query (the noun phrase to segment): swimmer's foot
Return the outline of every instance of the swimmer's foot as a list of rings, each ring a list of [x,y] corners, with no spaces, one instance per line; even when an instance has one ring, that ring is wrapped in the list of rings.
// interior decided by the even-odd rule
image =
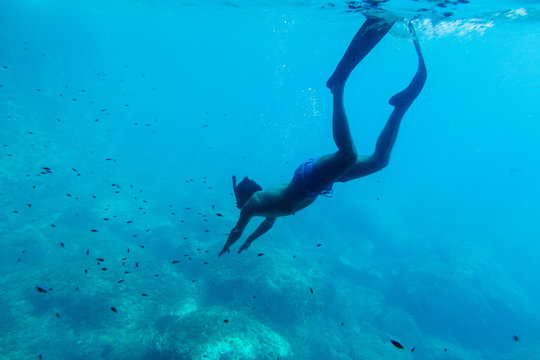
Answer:
[[[352,71],[361,61],[386,34],[394,24],[397,19],[387,19],[372,17],[368,17],[353,39],[335,70],[325,85],[334,93],[334,89],[343,87],[347,79]]]
[[[398,93],[391,97],[389,101],[390,105],[397,107],[398,106],[410,106],[419,94],[424,86],[427,76],[427,72],[422,54],[418,40],[413,26],[411,22],[409,22],[408,25],[418,57],[419,62],[417,71],[411,82],[406,89]]]

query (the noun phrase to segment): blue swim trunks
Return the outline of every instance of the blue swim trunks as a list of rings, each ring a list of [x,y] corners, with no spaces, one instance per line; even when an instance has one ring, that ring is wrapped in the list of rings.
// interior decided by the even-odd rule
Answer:
[[[332,192],[333,183],[328,184],[320,175],[315,167],[316,161],[320,158],[312,158],[299,166],[295,171],[293,178],[291,182],[293,187],[307,196],[311,197]]]

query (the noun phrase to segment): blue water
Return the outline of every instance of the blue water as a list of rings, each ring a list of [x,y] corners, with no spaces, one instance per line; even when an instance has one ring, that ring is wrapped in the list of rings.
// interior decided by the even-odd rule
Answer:
[[[540,143],[539,138],[540,40],[539,3],[529,1],[451,3],[392,1],[373,7],[361,2],[285,1],[268,2],[236,1],[221,2],[20,0],[0,2],[0,276],[0,359],[238,359],[540,359],[540,245]],[[279,218],[273,228],[239,256],[236,251],[217,257],[239,214],[232,191],[230,175],[249,176],[266,188],[290,180],[296,167],[306,159],[335,151],[331,128],[332,98],[325,84],[367,13],[389,13],[414,20],[428,70],[426,86],[404,117],[389,165],[381,171],[356,181],[335,184],[333,198],[322,198],[293,216]],[[417,68],[417,58],[403,22],[399,22],[349,77],[344,100],[358,153],[370,154],[392,108],[386,101],[408,84]],[[245,232],[250,234],[259,222],[254,219]],[[390,340],[397,340],[405,349],[397,349]]]

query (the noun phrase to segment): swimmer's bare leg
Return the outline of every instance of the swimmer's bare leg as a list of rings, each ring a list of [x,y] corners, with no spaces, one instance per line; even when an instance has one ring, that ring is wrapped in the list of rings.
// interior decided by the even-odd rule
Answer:
[[[333,138],[338,148],[337,152],[323,156],[317,161],[316,166],[323,182],[328,183],[334,183],[345,170],[356,163],[357,159],[356,147],[352,138],[349,125],[344,108],[343,96],[345,83],[351,72],[384,36],[394,24],[395,20],[390,21],[380,18],[369,17],[364,23],[354,37],[341,60],[333,73],[327,82],[327,84],[333,95]]]
[[[370,156],[359,157],[356,163],[345,171],[336,181],[339,182],[344,182],[365,176],[380,170],[388,164],[390,154],[396,139],[401,121],[405,113],[421,91],[426,81],[427,73],[424,61],[419,44],[413,25],[409,23],[409,28],[417,54],[419,63],[417,71],[411,82],[406,89],[391,97],[389,104],[395,107],[377,141],[375,152]]]
[[[368,17],[354,37],[334,72],[326,83],[327,86],[333,93],[335,88],[342,88],[352,71],[386,34],[395,22],[396,19],[389,20],[380,18]]]

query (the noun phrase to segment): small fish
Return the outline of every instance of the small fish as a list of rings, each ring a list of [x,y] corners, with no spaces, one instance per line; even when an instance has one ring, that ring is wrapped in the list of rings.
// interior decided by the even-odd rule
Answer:
[[[36,286],[36,290],[40,293],[47,293],[47,290],[43,288]]]
[[[223,323],[227,323],[230,321],[226,319],[222,320],[225,322]]]
[[[320,243],[315,246],[319,247],[323,244]]]
[[[96,258],[96,261],[102,262],[106,261],[102,258]]]
[[[447,352],[447,348],[444,348],[444,352]]]
[[[514,335],[513,338],[514,341],[519,341],[519,337],[516,335]]]
[[[390,340],[393,345],[397,348],[400,349],[404,349],[404,347],[397,341],[392,339]]]
[[[28,208],[31,208],[32,206],[32,204],[28,203],[26,204]]]
[[[115,313],[117,313],[117,309],[114,307],[110,307],[110,310],[114,312]]]
[[[413,349],[412,347],[411,352],[414,352],[415,350],[415,346],[413,346]]]
[[[264,254],[265,253],[260,253],[256,256],[263,256]]]
[[[58,318],[60,318],[60,314],[58,313],[57,313],[54,315]]]
[[[61,247],[65,247],[64,243],[63,242],[59,242],[59,244]]]
[[[174,260],[173,259],[172,264],[176,264],[179,263],[179,260]]]
[[[137,262],[135,262],[136,269],[137,268],[139,267],[139,263]]]
[[[96,233],[94,232],[98,232],[98,230],[96,229],[92,229],[89,231]]]
[[[122,261],[127,260],[127,257],[124,257],[121,259]]]
[[[310,288],[310,289],[311,294],[315,293],[314,292],[312,288]]]
[[[86,254],[88,257],[89,253],[89,249],[86,250]]]
[[[129,224],[133,222],[132,220],[125,221],[127,222],[125,223]]]
[[[87,274],[88,270],[86,269],[85,268],[84,273]]]
[[[55,224],[51,224],[51,227],[55,228],[57,226]]]
[[[146,297],[149,295],[145,293],[142,293],[141,296]]]
[[[68,193],[66,193],[66,196],[71,197],[72,197],[72,195]]]
[[[118,280],[117,283],[121,283],[125,281],[126,280]]]
[[[344,326],[344,322],[343,323],[342,321],[341,326]]]
[[[215,214],[219,217],[223,217],[224,216],[220,213]]]
[[[108,268],[104,267],[100,269],[103,271],[107,271],[107,269]]]

